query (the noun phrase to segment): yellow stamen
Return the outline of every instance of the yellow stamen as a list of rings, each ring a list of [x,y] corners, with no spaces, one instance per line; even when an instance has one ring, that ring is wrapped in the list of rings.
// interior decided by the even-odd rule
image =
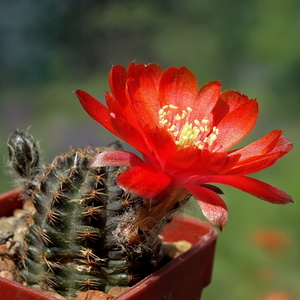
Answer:
[[[178,113],[175,117],[175,120],[178,121],[182,119],[180,115]]]
[[[178,110],[177,106],[170,104],[162,107],[158,112],[159,123],[162,127],[166,127],[168,132],[174,137],[174,141],[177,146],[179,150],[185,147],[194,146],[201,149],[209,148],[212,152],[215,142],[217,139],[219,132],[219,130],[215,125],[211,130],[209,125],[210,121],[207,119],[203,119],[200,121],[197,119],[191,120],[191,114],[193,110],[190,106],[175,115],[170,110]],[[183,126],[183,121],[185,122]]]

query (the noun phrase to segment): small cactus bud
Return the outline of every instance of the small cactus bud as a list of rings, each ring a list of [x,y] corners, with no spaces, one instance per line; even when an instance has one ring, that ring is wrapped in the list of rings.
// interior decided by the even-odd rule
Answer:
[[[19,131],[15,131],[11,136],[8,142],[8,147],[10,160],[14,169],[18,172],[21,177],[26,178],[31,178],[32,172],[39,164],[39,154],[37,146],[31,135],[24,132]]]
[[[10,163],[12,167],[22,179],[25,187],[26,192],[31,195],[33,191],[37,189],[37,179],[41,171],[39,152],[37,145],[32,136],[25,132],[20,131],[16,130],[11,136],[8,141],[8,147]]]

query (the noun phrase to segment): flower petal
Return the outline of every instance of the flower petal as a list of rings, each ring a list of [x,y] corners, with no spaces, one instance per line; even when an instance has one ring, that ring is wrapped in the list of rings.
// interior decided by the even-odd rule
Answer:
[[[143,134],[143,128],[141,124],[140,124],[134,111],[132,110],[131,105],[127,105],[127,107],[121,107],[120,103],[114,99],[112,95],[106,92],[105,96],[107,105],[110,112],[111,117],[110,121],[114,121],[111,119],[121,119],[125,120],[130,123],[130,125],[134,127],[137,131],[139,131],[142,136]]]
[[[262,138],[256,141],[249,145],[239,149],[231,151],[228,156],[240,154],[241,156],[238,162],[234,168],[225,174],[235,175],[233,174],[244,175],[254,173],[269,167],[274,164],[277,160],[286,154],[291,150],[293,146],[291,142],[285,137],[281,136],[282,131],[278,130],[274,130]]]
[[[222,198],[213,191],[204,187],[193,185],[183,185],[186,189],[190,191],[197,201],[201,208],[204,215],[211,224],[217,227],[221,230],[224,228],[228,221],[228,210],[226,205]]]
[[[147,65],[141,64],[135,65],[135,63],[134,62],[129,65],[128,70],[128,78],[133,78],[134,80],[139,79],[140,75],[149,77],[154,82],[158,90],[160,80],[162,75],[164,71],[163,71],[162,67],[157,64],[153,63],[151,63]]]
[[[211,121],[210,118],[212,118],[212,112],[220,96],[221,87],[221,83],[218,81],[212,81],[202,86],[194,100],[189,106],[193,109],[192,115],[193,119],[198,119],[201,123],[201,120],[205,119]]]
[[[269,133],[263,137],[256,141],[242,148],[237,149],[230,152],[230,155],[235,154],[239,154],[241,155],[240,160],[239,162],[243,162],[243,163],[251,161],[256,157],[259,156],[266,154],[273,150],[276,145],[277,145],[282,132],[281,130],[274,130]]]
[[[203,151],[202,149],[202,154],[198,156],[198,160],[196,161],[194,166],[190,166],[189,169],[194,171],[194,173],[203,176],[208,175],[221,174],[234,167],[239,158],[239,156],[233,156],[229,157],[226,152],[211,152],[205,149]]]
[[[151,198],[155,196],[164,190],[172,181],[170,177],[160,170],[147,163],[144,163],[133,167],[126,171],[122,174],[116,179],[118,185],[125,190],[126,193],[133,193],[143,198]]]
[[[159,90],[159,98],[161,102],[161,107],[171,104],[177,106],[181,110],[186,109],[195,98],[197,94],[198,89],[198,85],[197,80],[194,74],[185,67],[179,68],[175,67],[171,67],[166,70],[163,74],[161,78]]]
[[[134,71],[128,72],[128,75],[131,75],[130,80],[128,80],[128,91],[131,101],[131,105],[133,108],[137,117],[140,121],[143,126],[147,124],[153,126],[158,123],[158,112],[161,107],[158,98],[158,89],[156,81],[157,81],[157,73],[163,73],[159,72],[158,68],[150,67],[141,64],[134,67]]]
[[[186,147],[176,151],[172,154],[170,153],[166,162],[165,167],[165,168],[167,172],[172,174],[176,172],[181,171],[195,165],[202,153],[202,150],[199,149],[195,147]]]
[[[111,166],[134,166],[145,162],[135,154],[131,152],[125,151],[115,150],[111,150],[113,151],[108,151],[97,154],[89,163],[88,167],[92,167]]]
[[[76,90],[75,94],[78,98],[79,99],[81,104],[85,110],[93,119],[101,124],[107,129],[114,134],[115,134],[113,129],[109,121],[110,120],[110,116],[109,109],[106,107],[96,99],[89,94],[82,90]]]
[[[239,158],[239,155],[229,157],[226,152],[211,152],[206,149],[201,150],[199,149],[190,150],[189,152],[186,150],[182,149],[183,151],[179,151],[170,157],[166,166],[170,171],[173,165],[173,169],[177,171],[174,175],[175,178],[179,180],[190,183],[197,178],[210,175],[215,175],[224,173],[232,169],[236,164]],[[186,165],[185,162],[185,156],[186,158]]]
[[[128,105],[128,100],[126,90],[127,75],[127,71],[124,67],[120,65],[115,65],[117,66],[113,66],[109,74],[109,81],[110,89],[114,97],[118,102],[123,109]]]
[[[285,155],[290,151],[291,151],[293,147],[293,143],[290,142],[289,139],[284,136],[281,136],[277,144],[270,153],[278,153],[280,158]]]
[[[149,63],[151,64],[146,65],[146,68],[149,72],[150,73],[153,80],[158,90],[160,80],[163,73],[164,72],[162,67],[157,64],[153,63]]]
[[[176,153],[177,147],[174,141],[169,132],[164,129],[165,128],[156,127],[152,128],[149,126],[145,126],[144,129],[145,136],[147,137],[147,143],[148,147],[152,150],[152,156],[153,156],[160,162],[160,166],[164,166],[167,158],[174,153]],[[149,163],[151,160],[150,156],[147,160]],[[153,162],[153,157],[152,160]]]
[[[250,132],[254,126],[256,122],[258,113],[258,105],[256,100],[249,100],[249,101],[239,106],[234,110],[225,116],[220,122],[217,126],[219,130],[219,133],[216,140],[216,144],[215,148],[219,151],[224,151],[230,148],[238,142]]]
[[[279,159],[279,154],[277,153],[273,153],[275,154],[264,155],[258,156],[250,162],[244,163],[240,163],[238,164],[230,170],[227,170],[229,171],[223,173],[222,175],[246,175],[254,173],[270,167]]]
[[[145,144],[147,140],[142,135],[133,125],[129,123],[131,121],[129,120],[118,118],[116,118],[112,116],[111,118],[111,122],[115,135],[116,135],[123,140],[142,153],[146,155],[151,155],[152,153],[149,149],[147,145]]]
[[[237,188],[254,196],[263,200],[276,204],[285,204],[293,202],[292,197],[283,191],[277,188],[259,180],[245,176],[229,175],[220,176],[210,176],[204,177],[198,181],[199,184],[208,183],[219,183],[228,185]]]
[[[249,98],[245,95],[234,90],[227,90],[223,92],[222,92],[220,96],[220,100],[221,98],[227,104],[229,108],[228,113],[232,111],[242,104],[247,103],[249,100]]]

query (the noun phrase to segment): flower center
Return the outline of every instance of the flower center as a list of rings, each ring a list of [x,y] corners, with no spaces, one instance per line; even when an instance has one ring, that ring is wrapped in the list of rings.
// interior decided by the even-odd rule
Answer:
[[[219,132],[218,128],[215,125],[211,130],[209,124],[209,120],[203,118],[200,122],[198,119],[191,120],[191,116],[192,108],[188,107],[179,113],[178,112],[178,107],[171,104],[170,105],[166,105],[161,108],[158,113],[159,117],[159,123],[162,127],[166,127],[168,132],[174,137],[175,144],[178,145],[178,150],[190,146],[195,146],[201,149],[207,149],[212,150],[213,148]]]

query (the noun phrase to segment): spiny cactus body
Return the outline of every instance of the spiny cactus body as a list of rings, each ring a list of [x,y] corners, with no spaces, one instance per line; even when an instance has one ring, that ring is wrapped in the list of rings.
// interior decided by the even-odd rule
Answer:
[[[28,285],[35,288],[47,290],[54,290],[68,299],[74,299],[78,292],[93,289],[107,291],[114,286],[128,286],[143,278],[153,270],[160,242],[157,234],[142,240],[141,244],[132,246],[125,242],[120,233],[123,222],[130,222],[130,218],[143,203],[142,199],[125,193],[118,186],[115,182],[116,177],[124,171],[124,167],[107,167],[89,168],[88,164],[91,158],[102,151],[108,149],[90,147],[82,149],[73,149],[56,157],[51,165],[43,164],[40,160],[36,145],[27,133],[16,131],[9,140],[10,158],[12,167],[23,177],[25,191],[34,203],[35,210],[27,236],[27,247],[24,262],[26,266],[23,275]]]

